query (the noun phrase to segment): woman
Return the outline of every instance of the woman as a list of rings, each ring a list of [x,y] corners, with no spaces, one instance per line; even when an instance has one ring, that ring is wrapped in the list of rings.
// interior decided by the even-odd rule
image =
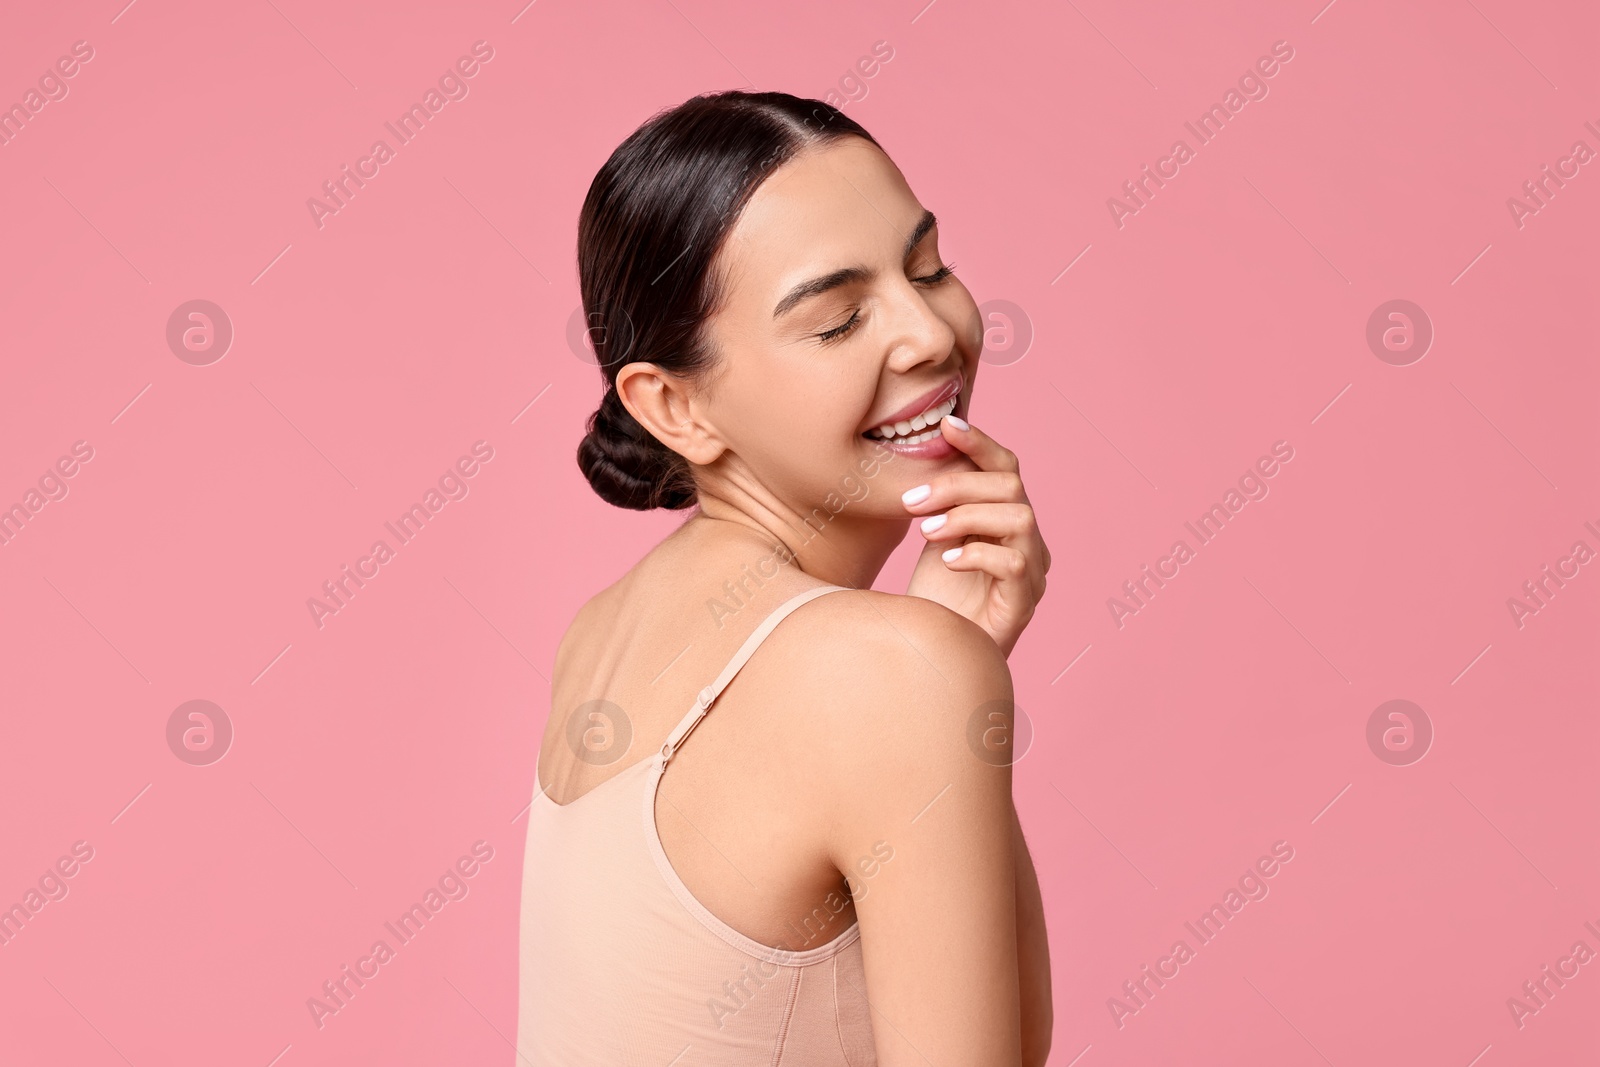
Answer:
[[[653,118],[621,144],[595,177],[580,214],[578,252],[582,298],[608,389],[577,454],[583,472],[603,500],[632,510],[696,508],[686,522],[580,610],[559,645],[529,822],[522,909],[519,1063],[539,1065],[961,1065],[1043,1064],[1050,1042],[1049,968],[1039,889],[1013,806],[1006,732],[1014,708],[1006,658],[1042,595],[1049,561],[1011,453],[966,421],[983,341],[977,305],[940,256],[936,223],[867,131],[829,105],[780,93],[703,95]],[[926,543],[905,596],[872,591],[873,580],[916,518]]]

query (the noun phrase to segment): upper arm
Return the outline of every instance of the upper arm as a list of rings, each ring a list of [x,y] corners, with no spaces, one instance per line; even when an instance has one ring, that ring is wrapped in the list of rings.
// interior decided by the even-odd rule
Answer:
[[[985,630],[929,600],[870,593],[848,609],[848,624],[834,627],[828,643],[834,655],[826,724],[822,792],[829,805],[827,848],[853,891],[880,1067],[946,1062],[981,1067],[1017,1067],[1021,1054],[1014,820],[1010,761],[981,758],[981,735],[996,710],[1012,714],[1012,683],[1004,657]]]

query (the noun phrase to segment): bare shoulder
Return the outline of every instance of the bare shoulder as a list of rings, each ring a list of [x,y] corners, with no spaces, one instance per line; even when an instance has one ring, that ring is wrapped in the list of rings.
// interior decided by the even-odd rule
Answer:
[[[942,605],[914,596],[857,590],[821,596],[797,613],[782,655],[790,723],[800,728],[789,737],[806,755],[814,802],[862,811],[906,805],[931,785],[956,784],[1010,804],[1010,767],[996,767],[974,750],[972,736],[990,726],[996,708],[1009,714],[1014,690],[1005,656],[983,628]]]
[[[568,621],[557,645],[553,663],[553,670],[560,672],[567,657],[576,645],[594,629],[598,622],[607,615],[615,612],[614,600],[617,594],[617,584],[613,583],[591,596],[580,605]]]
[[[1006,659],[989,634],[975,623],[940,604],[918,597],[863,589],[840,592],[818,598],[801,612],[804,635],[795,632],[790,651],[807,656],[803,665],[813,677],[812,696],[823,696],[834,690],[867,688],[875,695],[889,695],[906,689],[906,683],[938,683],[956,690],[1002,686],[1010,696],[1010,674]],[[907,690],[905,695],[915,703],[919,695]]]

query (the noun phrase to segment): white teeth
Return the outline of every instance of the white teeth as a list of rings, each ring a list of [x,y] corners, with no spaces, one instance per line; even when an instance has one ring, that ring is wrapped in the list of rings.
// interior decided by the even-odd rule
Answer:
[[[892,438],[897,443],[914,443],[931,439],[941,434],[937,424],[946,416],[953,412],[956,406],[957,397],[952,397],[944,402],[923,412],[911,419],[881,426],[874,431],[880,438]],[[934,428],[914,436],[907,436],[916,431],[922,430],[926,427]]]

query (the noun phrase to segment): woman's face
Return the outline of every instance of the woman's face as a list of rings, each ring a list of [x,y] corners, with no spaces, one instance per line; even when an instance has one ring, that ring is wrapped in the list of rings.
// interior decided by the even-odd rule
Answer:
[[[777,502],[807,513],[833,493],[861,516],[907,518],[899,493],[949,469],[975,469],[975,464],[945,441],[938,424],[904,425],[926,410],[967,412],[983,342],[978,305],[961,281],[944,269],[937,227],[884,152],[856,136],[804,152],[768,176],[749,201],[721,252],[727,285],[725,300],[707,327],[723,365],[694,406],[697,417],[726,451],[717,457],[722,472],[748,490],[776,496]],[[899,421],[896,438],[878,439],[881,427]]]

